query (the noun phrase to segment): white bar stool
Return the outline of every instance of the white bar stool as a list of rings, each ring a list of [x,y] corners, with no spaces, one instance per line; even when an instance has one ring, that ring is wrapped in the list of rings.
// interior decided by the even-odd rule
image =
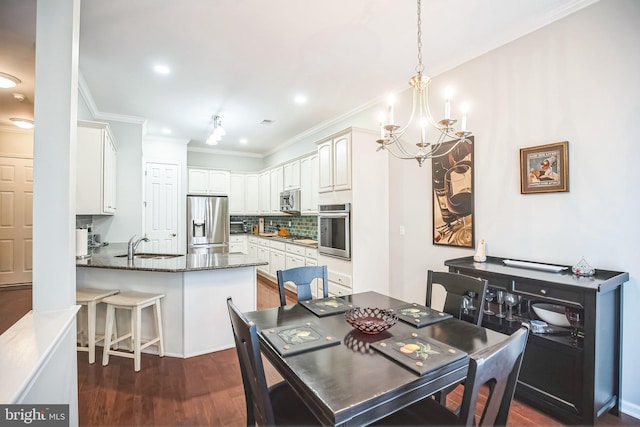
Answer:
[[[166,295],[127,291],[106,298],[102,301],[107,304],[105,331],[105,337],[103,357],[103,366],[108,365],[109,357],[111,355],[126,357],[134,359],[134,369],[137,373],[140,369],[141,351],[151,345],[157,345],[158,349],[158,353],[160,357],[164,356],[164,350],[160,300]],[[131,322],[130,332],[119,337],[117,336],[112,340],[112,334],[116,325],[115,309],[123,309],[130,310]],[[155,337],[143,343],[141,339],[142,321],[142,310],[147,307],[152,307],[155,321]],[[134,353],[125,352],[111,349],[112,345],[120,342],[126,339],[130,339],[130,347]]]
[[[100,336],[96,336],[96,310],[97,304],[101,303],[104,298],[117,294],[119,290],[100,289],[88,288],[81,288],[76,290],[76,304],[81,305],[81,309],[78,313],[80,327],[79,338],[79,344],[76,350],[83,351],[88,351],[89,355],[89,364],[95,363],[95,347],[96,343],[104,339],[104,335]],[[86,324],[88,331],[84,330]]]

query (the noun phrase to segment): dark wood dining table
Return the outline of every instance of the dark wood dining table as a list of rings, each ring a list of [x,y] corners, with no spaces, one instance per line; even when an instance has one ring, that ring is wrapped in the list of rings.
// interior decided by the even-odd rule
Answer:
[[[367,335],[353,328],[345,319],[342,313],[319,317],[300,303],[281,307],[244,313],[248,319],[256,324],[262,353],[293,388],[323,425],[366,425],[445,388],[465,379],[468,366],[468,358],[459,359],[429,372],[419,375],[373,349],[370,344],[393,337],[403,337],[415,332],[471,355],[505,339],[506,335],[453,318],[448,319],[419,328],[399,320],[393,327],[376,335]],[[292,355],[282,356],[259,331],[280,327],[300,325],[310,321],[339,340],[341,344]],[[385,308],[397,308],[407,304],[407,302],[374,292],[365,292],[341,297],[355,306]]]

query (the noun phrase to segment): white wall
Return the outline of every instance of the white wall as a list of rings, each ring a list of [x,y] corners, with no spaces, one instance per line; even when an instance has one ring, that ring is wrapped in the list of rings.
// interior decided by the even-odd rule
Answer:
[[[621,0],[614,2],[600,2],[527,36],[469,62],[434,79],[432,93],[439,93],[446,84],[455,84],[458,93],[466,95],[474,107],[469,114],[469,126],[475,135],[475,215],[476,239],[486,239],[488,255],[572,265],[583,257],[596,268],[630,272],[630,281],[624,286],[623,333],[623,411],[640,418],[640,366],[635,362],[640,346],[635,327],[640,321],[638,312],[640,263],[639,191],[632,181],[640,155],[637,133],[640,114],[640,56],[639,41],[640,1]],[[405,161],[391,160],[391,282],[395,296],[414,301],[424,301],[427,268],[444,270],[444,260],[473,255],[474,250],[432,245],[430,164],[421,169]],[[521,195],[519,187],[519,148],[569,140],[570,193]],[[403,238],[396,232],[402,223],[407,229]]]

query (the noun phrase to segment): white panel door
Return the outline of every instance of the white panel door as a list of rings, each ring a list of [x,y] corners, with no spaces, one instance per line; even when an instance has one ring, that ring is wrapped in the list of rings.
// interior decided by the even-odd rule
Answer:
[[[32,221],[33,213],[33,159],[11,158],[0,157],[0,285],[32,282],[32,233],[33,225]]]
[[[147,163],[145,171],[145,197],[145,235],[150,239],[150,243],[144,243],[143,250],[158,253],[178,253],[178,196],[179,192],[178,183],[178,165],[174,164],[154,163]]]

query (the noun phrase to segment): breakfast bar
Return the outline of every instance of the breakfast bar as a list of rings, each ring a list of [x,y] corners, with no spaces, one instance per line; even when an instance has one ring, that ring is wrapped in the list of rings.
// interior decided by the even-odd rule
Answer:
[[[165,355],[186,358],[233,347],[233,338],[226,307],[226,298],[231,296],[242,310],[250,311],[256,309],[256,267],[267,263],[247,255],[241,254],[193,254],[173,256],[153,255],[136,256],[132,261],[125,256],[127,249],[125,244],[116,244],[97,248],[89,258],[76,260],[76,288],[116,289],[120,291],[134,291],[165,294],[162,300],[162,318],[164,337]],[[153,335],[150,313],[143,313],[142,339]],[[103,333],[105,316],[104,307],[97,307],[97,334]],[[129,325],[126,313],[117,318],[119,327]],[[149,351],[155,351],[155,347],[150,347]]]

